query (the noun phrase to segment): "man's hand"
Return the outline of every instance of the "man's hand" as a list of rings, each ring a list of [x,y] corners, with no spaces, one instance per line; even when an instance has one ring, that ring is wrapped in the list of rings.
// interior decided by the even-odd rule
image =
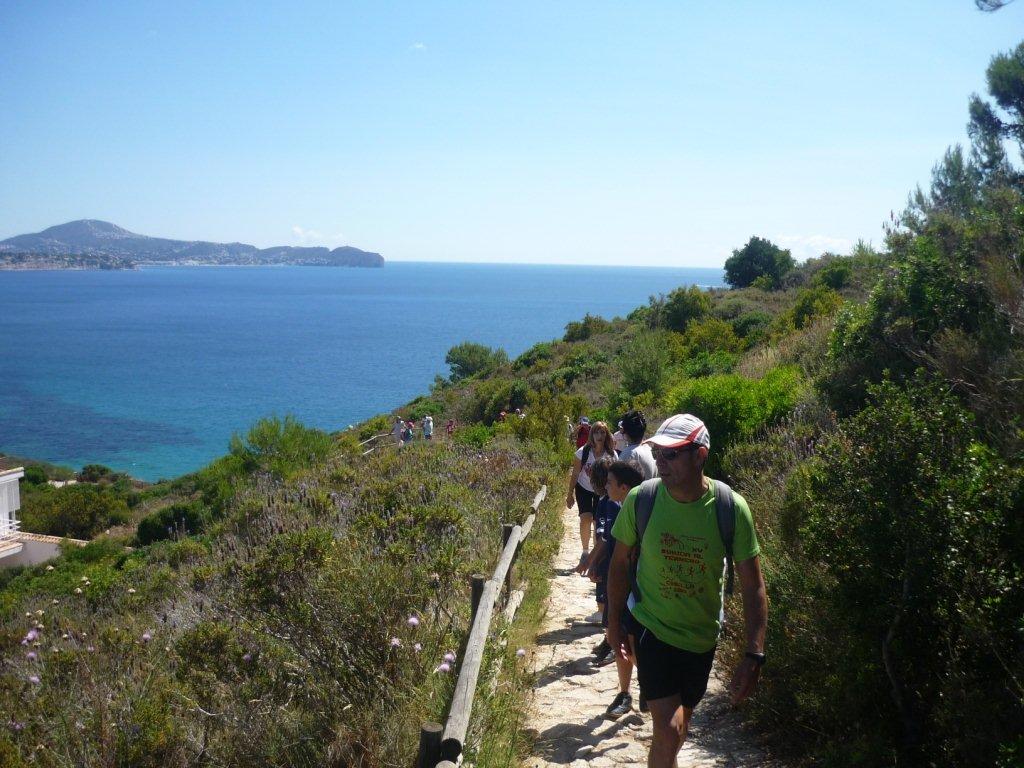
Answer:
[[[609,620],[608,626],[606,632],[606,639],[618,659],[635,664],[635,654],[632,645],[632,637],[628,634],[622,631],[621,622]]]
[[[745,657],[736,668],[730,687],[733,705],[738,705],[751,696],[755,690],[760,676],[760,667],[754,659]]]
[[[571,489],[566,498],[566,508],[572,508],[575,504],[574,492]]]

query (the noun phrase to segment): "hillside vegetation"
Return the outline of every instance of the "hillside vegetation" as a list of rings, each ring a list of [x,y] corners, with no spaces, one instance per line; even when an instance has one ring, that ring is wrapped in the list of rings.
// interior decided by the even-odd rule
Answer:
[[[116,537],[102,537],[82,549],[72,548],[50,565],[6,572],[0,595],[0,637],[5,661],[0,674],[0,704],[5,714],[0,746],[1,765],[245,766],[406,765],[411,761],[422,720],[443,718],[452,679],[438,668],[445,653],[457,651],[468,622],[468,575],[491,570],[500,547],[500,523],[522,521],[552,462],[544,447],[500,442],[486,449],[420,444],[396,452],[390,446],[363,458],[354,433],[332,437],[287,420],[270,419],[234,442],[231,453],[196,475],[178,481],[173,493],[187,498],[141,518],[134,541],[146,545],[128,552]],[[474,728],[508,744],[508,704],[481,705]],[[524,550],[524,568],[548,561],[559,532],[542,522]]]
[[[452,412],[478,423],[475,440],[510,431],[524,438],[558,434],[566,415],[603,418],[613,425],[627,407],[642,407],[652,425],[668,414],[689,410],[706,420],[713,441],[709,472],[730,481],[749,500],[757,522],[770,598],[769,665],[752,714],[781,752],[797,763],[834,766],[920,765],[1009,766],[1024,762],[1024,329],[1024,175],[1007,152],[1024,150],[1024,44],[994,59],[987,75],[993,104],[974,96],[971,102],[971,148],[952,147],[935,167],[931,188],[912,193],[908,207],[890,226],[883,251],[860,244],[848,255],[826,254],[795,268],[788,253],[754,237],[728,261],[729,290],[706,292],[684,286],[612,322],[591,315],[569,325],[562,341],[539,343],[511,362],[498,350],[454,348],[453,381],[437,381],[430,397],[412,403],[409,413]],[[525,407],[527,418],[496,423],[499,413]]]
[[[441,652],[458,645],[467,615],[465,577],[497,552],[497,523],[516,518],[542,481],[561,487],[570,452],[565,423],[584,414],[614,424],[628,407],[643,409],[652,427],[671,412],[690,411],[707,420],[712,440],[711,474],[728,480],[748,499],[757,524],[770,599],[769,663],[750,715],[790,765],[1013,766],[1024,760],[1024,303],[1024,176],[1006,152],[1023,148],[1024,45],[994,60],[988,74],[992,102],[971,100],[971,148],[952,147],[891,227],[882,249],[860,243],[848,254],[825,254],[800,266],[768,240],[753,238],[730,258],[730,290],[677,289],[618,319],[586,316],[568,325],[563,339],[538,343],[516,358],[467,340],[448,352],[451,375],[399,410],[404,417],[459,418],[455,440],[360,455],[355,434],[328,436],[287,419],[262,421],[224,457],[195,475],[144,492],[114,520],[121,528],[45,567],[11,574],[0,592],[0,704],[11,720],[0,740],[0,763],[15,765],[407,765],[419,720],[443,714],[450,680],[433,672]],[[551,555],[552,532],[541,531],[531,556],[537,565]],[[740,622],[733,621],[720,652],[735,657]],[[362,438],[389,428],[388,416],[361,425]],[[515,759],[485,747],[479,762]],[[475,728],[489,730],[486,706]]]

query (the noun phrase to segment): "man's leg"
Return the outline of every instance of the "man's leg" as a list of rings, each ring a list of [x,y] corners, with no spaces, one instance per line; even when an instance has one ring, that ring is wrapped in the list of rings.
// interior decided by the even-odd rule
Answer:
[[[648,768],[675,768],[677,755],[685,739],[692,710],[681,705],[679,694],[671,696],[647,701],[652,719],[653,737],[648,759]]]
[[[630,688],[633,666],[631,662],[624,660],[616,652],[615,660],[619,685],[619,691],[628,693]]]

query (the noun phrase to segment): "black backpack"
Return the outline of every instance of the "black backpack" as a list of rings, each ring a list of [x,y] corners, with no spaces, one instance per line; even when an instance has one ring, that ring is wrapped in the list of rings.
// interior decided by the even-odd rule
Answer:
[[[720,536],[725,549],[725,560],[726,578],[725,595],[732,595],[734,583],[733,546],[735,531],[735,508],[732,489],[725,482],[714,480],[716,514]],[[631,563],[631,590],[635,602],[639,603],[641,598],[637,580],[637,574],[641,545],[646,528],[652,514],[658,489],[661,485],[660,477],[645,481],[639,486],[634,505],[637,536]]]

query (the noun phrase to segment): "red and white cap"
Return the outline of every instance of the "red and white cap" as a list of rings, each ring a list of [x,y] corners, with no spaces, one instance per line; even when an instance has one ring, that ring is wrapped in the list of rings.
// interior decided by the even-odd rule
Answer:
[[[691,414],[677,414],[665,420],[659,427],[654,435],[644,442],[648,444],[664,448],[678,448],[690,444],[702,445],[710,450],[710,438],[707,428],[701,419]]]

